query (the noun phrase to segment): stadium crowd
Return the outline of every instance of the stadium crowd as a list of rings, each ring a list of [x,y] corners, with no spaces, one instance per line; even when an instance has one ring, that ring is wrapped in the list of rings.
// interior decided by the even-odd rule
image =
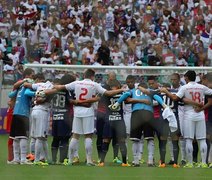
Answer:
[[[23,72],[23,64],[28,63],[55,64],[100,65],[131,66],[141,65],[146,66],[211,66],[212,62],[212,17],[211,13],[212,9],[211,1],[205,0],[118,0],[111,1],[105,0],[82,0],[78,1],[62,0],[2,0],[0,7],[0,57],[4,63],[4,73],[7,74],[15,73],[15,79],[18,80]]]

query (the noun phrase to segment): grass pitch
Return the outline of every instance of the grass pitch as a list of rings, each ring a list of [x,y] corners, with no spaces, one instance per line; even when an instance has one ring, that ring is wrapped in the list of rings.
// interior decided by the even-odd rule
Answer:
[[[141,167],[122,167],[113,163],[112,162],[112,155],[111,146],[106,158],[106,163],[105,167],[91,167],[85,166],[84,159],[85,161],[84,147],[83,138],[81,141],[79,153],[81,162],[77,165],[71,166],[64,166],[54,165],[44,166],[22,165],[7,165],[6,161],[7,159],[7,143],[8,135],[0,135],[0,143],[1,147],[0,152],[0,179],[3,180],[53,180],[61,180],[66,179],[79,180],[83,179],[92,180],[103,180],[107,179],[111,180],[124,179],[143,179],[148,180],[163,179],[173,180],[177,179],[184,180],[190,180],[212,179],[212,169],[200,169],[196,168],[190,169],[181,168],[177,169],[172,168],[172,166],[168,166],[165,168],[149,167],[145,164],[141,165]],[[129,161],[132,162],[131,144],[129,141],[128,155],[129,153]],[[157,163],[159,159],[158,149],[156,144],[155,157]],[[97,160],[97,155],[95,145],[95,139],[94,142],[94,148],[93,159]],[[147,152],[145,143],[144,154],[144,159],[147,160]],[[169,154],[167,150],[167,163],[169,160]],[[51,138],[49,138],[49,146],[51,142]]]

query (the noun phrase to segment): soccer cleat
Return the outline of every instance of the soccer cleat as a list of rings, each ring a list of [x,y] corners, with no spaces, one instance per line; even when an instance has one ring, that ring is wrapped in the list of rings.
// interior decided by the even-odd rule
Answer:
[[[20,164],[23,165],[33,165],[33,163],[32,162],[27,160],[28,161],[21,161]]]
[[[100,167],[104,167],[104,162],[100,162],[100,164],[99,162],[97,166]]]
[[[133,162],[132,167],[140,167],[140,164],[136,164],[134,163]]]
[[[192,163],[188,163],[184,166],[182,167],[186,168],[193,168],[194,167]]]
[[[180,165],[174,163],[173,166],[173,168],[180,168]]]
[[[90,163],[86,163],[87,166],[95,166],[97,165],[91,162]]]
[[[73,160],[73,164],[76,164],[80,162],[79,159],[79,157],[74,157]]]
[[[161,168],[165,168],[166,167],[165,163],[160,163],[158,167]]]
[[[144,164],[145,163],[144,159],[141,159],[139,162],[140,164]]]
[[[199,164],[195,167],[198,168],[208,168],[208,165],[205,163],[197,163]]]
[[[32,164],[42,166],[48,166],[49,165],[47,161],[43,162],[41,161],[37,161]]]
[[[70,163],[68,159],[64,159],[64,162],[62,164],[65,166],[70,166],[74,164],[71,162]]]
[[[17,165],[21,163],[18,161],[13,160],[11,161],[7,161],[7,164],[12,165]]]
[[[35,157],[32,153],[29,154],[25,157],[30,161],[34,161]]]
[[[173,165],[174,163],[173,159],[172,161],[171,159],[168,164],[169,165]]]
[[[182,166],[186,165],[186,161],[185,160],[181,160],[181,164]]]
[[[211,168],[212,168],[212,163],[210,163],[208,167]]]
[[[113,161],[113,163],[122,164],[122,162],[117,156]]]
[[[122,163],[121,166],[124,167],[130,167],[131,165],[127,163]]]

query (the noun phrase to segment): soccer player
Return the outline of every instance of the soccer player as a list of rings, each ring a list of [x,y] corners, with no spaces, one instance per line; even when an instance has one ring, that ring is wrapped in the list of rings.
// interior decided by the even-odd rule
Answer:
[[[92,161],[92,136],[94,132],[94,107],[92,103],[90,107],[88,107],[78,106],[77,103],[74,107],[74,115],[72,131],[73,135],[70,142],[69,147],[69,165],[72,165],[73,153],[78,145],[79,141],[80,135],[85,135],[85,137],[86,161],[88,166],[92,166],[95,165]],[[99,84],[95,82],[94,83],[95,75],[95,71],[91,69],[87,69],[84,73],[84,80],[80,81],[75,81],[71,83],[64,85],[59,85],[55,86],[55,89],[59,90],[63,90],[67,89],[69,91],[74,91],[76,99],[77,100],[85,100],[90,99],[97,95],[98,94],[103,94],[108,96],[112,96],[123,91],[123,89],[113,90],[108,91],[105,89]]]
[[[126,101],[123,105],[124,117],[124,119],[126,127],[126,132],[129,138],[130,134],[130,126],[131,122],[132,108],[132,104],[130,103],[126,103]],[[131,75],[128,75],[126,79],[127,89],[129,90],[133,90],[131,89],[137,88],[138,83],[137,85],[135,82],[135,77]],[[139,142],[138,147],[139,145],[140,152],[139,159],[140,163],[143,163],[144,160],[142,159],[143,149],[144,143],[143,136],[142,136],[140,141]]]
[[[24,86],[32,89],[34,92],[35,97],[34,102],[34,107],[32,108],[31,117],[32,124],[31,131],[31,136],[36,138],[35,145],[35,157],[34,164],[37,165],[48,165],[47,160],[48,162],[48,146],[47,137],[49,128],[50,108],[50,103],[51,97],[48,97],[44,98],[39,96],[40,91],[42,91],[46,89],[51,89],[53,88],[53,84],[49,81],[45,82],[45,78],[43,74],[41,73],[36,75],[38,82],[33,84],[25,83]],[[44,153],[44,158],[46,162],[44,162],[40,161],[41,155],[43,151]],[[28,90],[24,93],[27,95],[34,94]]]
[[[103,129],[106,121],[107,119],[107,114],[106,114],[108,106],[105,104],[105,101],[107,101],[108,97],[104,95],[103,95],[98,102],[97,115],[96,127],[97,133],[97,138],[96,143],[98,155],[98,159],[100,160],[101,155],[102,151],[103,137],[102,138],[103,133]],[[119,146],[117,142],[113,139],[112,143],[113,149],[113,154],[114,158],[113,161],[115,163],[121,164],[122,163],[120,159],[118,158],[118,154]],[[108,84],[111,80],[112,81],[116,79],[116,75],[114,72],[110,72],[109,71],[107,80],[103,86],[105,89],[109,90],[110,88]]]
[[[52,134],[53,138],[51,146],[52,158],[52,163],[55,164],[57,163],[57,155],[59,149],[60,153],[59,163],[64,163],[64,160],[68,158],[68,146],[69,140],[71,136],[72,123],[73,119],[73,105],[70,101],[74,98],[67,92],[69,91],[62,90],[64,91],[59,91],[53,96],[52,101],[51,113],[52,115]],[[58,83],[53,83],[56,84],[67,84],[72,82],[75,81],[75,77],[69,74],[65,74],[59,81]]]
[[[202,163],[198,166],[204,168],[208,167],[207,166],[206,161],[207,152],[206,135],[206,129],[204,112],[196,112],[194,107],[197,107],[190,104],[186,104],[184,107],[184,129],[183,133],[186,140],[186,152],[188,163],[183,167],[192,168],[193,166],[193,155],[192,157],[193,149],[192,142],[195,136],[200,145],[201,157]],[[172,94],[165,89],[161,91],[165,92],[171,99],[177,101],[185,97],[196,102],[201,104],[204,98],[204,95],[210,95],[212,94],[212,90],[205,86],[197,83],[195,82],[196,76],[195,70],[194,72],[190,70],[185,73],[184,77],[187,84],[181,87],[177,94]]]
[[[185,165],[186,163],[186,157],[185,144],[185,140],[183,136],[183,131],[184,115],[184,102],[182,101],[178,101],[178,116],[180,128],[180,131],[181,135],[179,139],[179,143],[181,152],[181,165]],[[172,90],[177,92],[182,86],[181,83],[181,79],[179,74],[177,73],[173,73],[171,76],[170,80],[171,82],[171,88]]]
[[[13,114],[13,120],[11,126],[11,128],[10,137],[13,138],[13,146],[14,158],[11,164],[31,164],[31,163],[27,161],[26,157],[27,153],[27,147],[29,128],[29,119],[31,103],[31,97],[25,95],[26,88],[22,85],[26,80],[27,79],[25,79],[18,81],[14,86],[15,91],[14,91],[8,96],[11,98],[16,98]],[[28,68],[24,70],[23,77],[26,78],[33,78],[34,72],[32,69]]]
[[[198,112],[199,112],[203,110],[205,111],[206,121],[206,135],[207,150],[207,161],[206,161],[209,165],[210,168],[212,168],[212,148],[211,144],[212,140],[212,96],[205,95],[205,102],[204,106],[198,109],[195,110]],[[212,88],[212,73],[207,73],[209,74],[204,75],[202,79],[202,84],[206,85],[207,87]]]
[[[139,167],[140,165],[139,161],[140,153],[139,141],[140,141],[142,134],[142,130],[144,134],[144,139],[148,140],[147,141],[148,147],[148,166],[150,167],[154,166],[153,158],[154,152],[154,129],[158,128],[154,124],[153,112],[153,108],[152,104],[153,94],[150,96],[146,94],[139,89],[134,88],[123,94],[118,100],[112,107],[112,108],[116,109],[122,102],[126,100],[130,103],[132,103],[132,114],[131,121],[130,138],[133,142],[133,148],[132,146],[133,152],[134,162],[133,166],[135,167]],[[141,83],[140,82],[139,87],[143,88],[147,88],[147,86],[145,83]],[[160,97],[156,95],[156,96],[158,100],[159,98],[162,103],[162,99]]]
[[[103,139],[102,150],[101,154],[100,163],[97,165],[101,167],[104,166],[105,158],[109,148],[110,142],[113,138],[117,142],[120,147],[120,149],[122,157],[122,166],[125,167],[131,166],[127,163],[127,149],[125,141],[126,139],[126,130],[125,123],[123,119],[123,109],[121,105],[120,108],[119,108],[115,110],[111,110],[108,106],[113,103],[116,102],[121,95],[122,94],[118,94],[111,97],[108,97],[106,102],[104,103],[107,105],[106,120],[103,130]],[[112,90],[113,90],[121,88],[121,85],[119,81],[117,80],[111,80],[113,81],[109,81],[108,84]]]

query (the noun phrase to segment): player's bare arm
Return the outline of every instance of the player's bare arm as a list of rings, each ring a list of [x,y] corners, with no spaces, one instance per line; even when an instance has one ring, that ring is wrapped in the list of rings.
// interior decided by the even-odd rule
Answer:
[[[164,93],[174,101],[179,101],[180,99],[178,96],[169,92],[168,89],[163,87],[164,88],[159,89],[161,90],[159,91]]]
[[[212,107],[212,98],[208,98],[208,101],[204,106],[195,108],[195,111],[198,112],[208,109],[211,105]]]
[[[131,98],[127,98],[126,101],[126,103],[133,103],[131,104],[136,103],[143,103],[149,105],[151,105],[151,102],[147,99],[137,99]]]
[[[54,84],[53,89],[56,89],[58,91],[62,90],[66,90],[66,89],[65,85],[55,85]]]
[[[105,91],[104,95],[109,96],[113,96],[120,93],[125,91],[122,87],[121,89],[113,90],[109,90]]]
[[[149,95],[152,93],[147,89],[139,85],[138,88],[142,93]]]
[[[203,107],[203,103],[201,103],[191,100],[187,98],[183,98],[183,102],[186,104],[193,105],[191,106],[201,107],[199,108]]]

